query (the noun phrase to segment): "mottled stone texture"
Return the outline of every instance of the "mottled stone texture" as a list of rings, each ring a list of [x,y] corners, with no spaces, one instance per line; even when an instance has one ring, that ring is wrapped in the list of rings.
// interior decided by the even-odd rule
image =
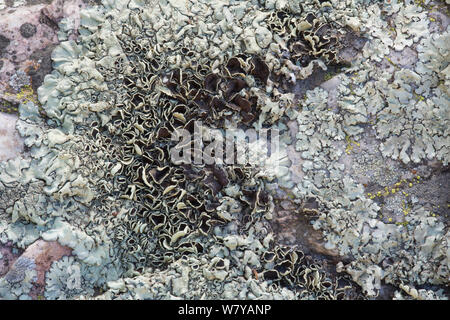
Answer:
[[[8,7],[0,11],[0,112],[6,110],[5,105],[16,105],[22,101],[36,96],[35,89],[41,85],[44,75],[51,71],[47,63],[50,59],[51,50],[45,49],[52,48],[59,42],[57,37],[58,23],[67,16],[73,19],[75,28],[72,36],[75,37],[79,22],[79,11],[87,5],[81,0],[55,0],[51,1],[28,1],[26,5],[13,9]],[[19,70],[26,73],[32,83],[32,88],[25,88],[26,94],[18,92],[9,86],[10,80]],[[35,76],[42,73],[42,76]]]
[[[15,125],[17,120],[17,116],[8,114],[0,113],[0,161],[1,161],[13,158],[17,156],[22,152],[24,147],[23,142],[16,130]]]
[[[50,268],[52,263],[64,256],[70,255],[72,251],[69,247],[63,246],[54,240],[49,242],[42,240],[37,240],[25,250],[25,251],[14,263],[6,274],[5,279],[11,283],[21,281],[24,277],[26,271],[35,270],[37,275],[36,281],[30,293],[31,297],[36,299],[38,296],[43,294],[45,285],[45,274]]]

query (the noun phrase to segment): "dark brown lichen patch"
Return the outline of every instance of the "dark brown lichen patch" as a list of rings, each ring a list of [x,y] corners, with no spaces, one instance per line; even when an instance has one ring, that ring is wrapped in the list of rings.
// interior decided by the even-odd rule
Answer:
[[[0,34],[0,57],[1,57],[10,43],[10,39]]]
[[[253,122],[259,114],[258,98],[250,93],[250,86],[245,79],[246,76],[251,75],[256,79],[260,86],[265,84],[269,76],[269,68],[262,59],[256,56],[242,56],[230,58],[227,63],[222,69],[220,73],[211,73],[210,71],[205,75],[201,75],[202,70],[175,70],[169,75],[169,79],[166,85],[171,91],[174,98],[191,110],[195,110],[196,115],[190,115],[209,124],[217,121],[221,123],[226,119],[231,120],[232,115],[239,115],[242,123],[249,124]],[[205,65],[201,68],[207,68]]]
[[[36,32],[36,26],[30,23],[25,23],[21,25],[19,31],[21,35],[25,38],[29,38],[33,36]]]
[[[337,36],[332,34],[332,30],[331,25],[320,23],[318,19],[314,19],[312,25],[312,30],[298,31],[288,40],[288,47],[291,55],[291,59],[305,68],[312,60],[320,58],[324,59],[327,64],[338,64],[338,58],[337,53],[340,46]]]
[[[340,72],[354,60],[362,50],[367,39],[359,35],[349,28],[342,28],[326,21],[322,18],[317,17],[314,13],[294,14],[287,11],[275,11],[265,20],[269,28],[274,32],[287,38],[287,51],[283,53],[281,60],[288,59],[296,66],[302,68],[309,66],[314,60],[320,60],[326,65],[326,70],[318,65],[313,65],[313,71],[311,75],[305,79],[297,80],[295,84],[290,80],[275,71],[270,78],[282,88],[284,92],[294,92],[296,95],[296,100],[302,98],[306,91],[311,90],[318,86]]]
[[[295,252],[298,260],[289,267],[294,272],[281,275],[281,270],[287,259],[273,258],[276,262],[273,268],[263,273],[265,279],[271,278],[281,285],[291,288],[300,287],[300,293],[304,287],[317,293],[317,299],[321,299],[325,296],[329,299],[362,299],[364,296],[360,287],[346,274],[337,272],[336,264],[340,261],[347,263],[351,262],[351,257],[343,257],[334,249],[327,249],[321,232],[313,229],[311,222],[317,217],[321,206],[316,198],[310,197],[301,203],[294,202],[289,195],[289,191],[279,189],[274,198],[275,206],[273,217],[270,223],[276,236],[275,241],[280,248],[276,247],[271,251],[282,250],[281,252]],[[317,280],[316,284],[325,281],[323,285],[314,286],[307,280],[314,276]],[[333,291],[327,289],[331,282]],[[300,273],[304,278],[296,278]],[[308,276],[304,277],[306,272]],[[270,252],[265,255],[270,255]]]
[[[314,13],[309,12],[304,15],[295,14],[285,11],[275,11],[268,16],[266,22],[272,31],[279,34],[288,36],[287,45],[289,58],[294,64],[305,67],[314,59],[321,59],[327,64],[339,64],[338,53],[341,46],[340,41],[340,37],[336,28],[322,19],[317,17]]]
[[[214,129],[224,129],[224,119],[233,116],[240,117],[243,124],[251,122],[255,117],[252,112],[256,113],[257,101],[247,90],[250,86],[244,77],[251,75],[262,84],[268,78],[268,68],[260,58],[252,56],[233,57],[220,68],[220,73],[213,73],[209,64],[183,69],[175,68],[168,72],[163,56],[155,55],[149,58],[140,53],[148,46],[152,47],[151,41],[146,45],[133,38],[127,39],[123,37],[121,44],[130,64],[127,68],[119,58],[113,68],[125,76],[117,89],[118,94],[115,98],[117,111],[110,122],[99,130],[97,123],[91,133],[94,139],[116,147],[111,159],[118,167],[112,191],[105,193],[105,197],[119,198],[130,201],[134,207],[122,217],[116,215],[108,229],[114,239],[127,249],[128,260],[136,262],[138,267],[151,265],[160,267],[183,255],[203,253],[205,237],[211,237],[213,228],[229,222],[216,211],[221,202],[224,187],[238,185],[242,193],[235,199],[240,208],[239,214],[235,217],[243,233],[268,210],[268,199],[261,191],[262,183],[255,183],[255,170],[248,166],[224,166],[202,162],[207,157],[204,146],[191,141],[186,143],[172,138],[176,132],[186,132],[192,135],[197,133],[197,119]],[[183,153],[189,151],[189,158],[174,162],[171,156],[174,151]],[[179,48],[184,55],[189,55],[189,49]],[[201,161],[196,163],[195,152]],[[106,68],[100,71],[107,73]]]
[[[361,53],[364,46],[368,39],[356,35],[352,30],[347,30],[345,36],[339,39],[340,44],[340,48],[336,59],[337,63],[331,63],[327,65],[327,70],[324,70],[320,67],[316,65],[313,67],[313,71],[311,75],[305,79],[297,80],[295,85],[288,81],[282,81],[283,85],[286,89],[295,93],[297,99],[302,99],[304,95],[308,90],[312,90],[328,80],[344,71],[346,66],[351,65],[352,61],[356,59],[359,54]]]
[[[265,280],[283,287],[295,290],[300,294],[300,299],[302,299],[303,295],[311,297],[311,294],[315,299],[324,300],[336,300],[347,299],[356,293],[352,283],[347,276],[338,276],[329,274],[327,262],[319,259],[314,259],[297,248],[280,245],[276,245],[271,251],[266,251],[261,258],[261,262],[265,265],[265,269],[260,270],[261,277]]]

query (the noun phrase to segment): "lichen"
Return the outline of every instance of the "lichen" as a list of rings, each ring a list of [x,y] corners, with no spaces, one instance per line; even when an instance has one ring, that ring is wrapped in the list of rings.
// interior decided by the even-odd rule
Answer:
[[[380,163],[388,159],[409,164],[434,159],[449,164],[448,111],[448,31],[429,37],[425,11],[417,5],[382,4],[366,1],[337,2],[259,1],[238,2],[170,1],[106,0],[102,5],[82,10],[78,41],[64,40],[52,53],[54,69],[38,90],[39,103],[28,98],[20,106],[17,128],[29,150],[29,155],[0,163],[0,187],[6,190],[17,188],[24,196],[5,207],[0,226],[0,239],[23,247],[40,237],[72,248],[73,255],[54,262],[46,277],[46,299],[90,299],[97,287],[105,291],[99,298],[140,299],[215,299],[344,299],[357,282],[366,297],[376,298],[384,282],[411,293],[404,285],[444,285],[448,278],[448,230],[439,217],[429,216],[419,203],[404,204],[402,225],[381,220],[378,189],[374,198],[348,169],[348,160],[359,156],[369,129],[374,131],[373,143]],[[201,132],[210,137],[238,126],[247,129],[277,128],[280,133],[280,149],[269,158],[262,157],[268,146],[260,142],[239,146],[259,160],[255,166],[244,165],[172,163],[168,154],[175,144],[169,137],[178,128],[193,133],[195,119],[209,126]],[[326,250],[336,250],[347,264],[339,264],[340,276],[331,276],[320,260],[314,261],[300,249],[276,244],[270,221],[275,209],[271,191],[286,187],[299,204],[311,198],[318,202],[310,224],[323,234]],[[361,32],[368,40],[361,54],[335,78],[339,84],[332,95],[337,104],[330,108],[328,91],[319,87],[307,91],[299,106],[294,95],[287,84],[310,78],[315,72],[342,63],[339,50],[351,32]],[[416,44],[419,60],[413,69],[402,68],[389,58],[391,50],[401,50]],[[0,293],[7,298],[25,297],[32,277],[27,275],[18,287],[1,278]],[[287,153],[294,148],[301,164],[301,183],[292,181],[293,165]],[[388,206],[399,202],[401,189],[384,185]],[[69,39],[70,21],[62,20],[60,39]],[[381,9],[386,10],[398,27],[394,36]],[[290,135],[287,119],[293,120],[297,135]],[[435,293],[423,293],[423,297],[435,297]],[[361,156],[363,166],[367,166],[367,157]]]

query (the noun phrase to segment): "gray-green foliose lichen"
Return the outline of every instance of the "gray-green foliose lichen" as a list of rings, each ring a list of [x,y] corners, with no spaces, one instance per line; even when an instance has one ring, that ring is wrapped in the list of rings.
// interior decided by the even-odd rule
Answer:
[[[377,218],[380,207],[365,195],[363,186],[346,174],[342,159],[347,141],[359,141],[367,125],[374,127],[381,155],[407,163],[436,158],[447,165],[449,159],[448,32],[427,37],[427,20],[422,9],[414,4],[402,5],[394,3],[382,8],[395,16],[397,35],[390,37],[388,24],[379,13],[383,5],[375,1],[332,1],[328,2],[276,0],[260,1],[176,1],[104,0],[102,5],[82,10],[79,41],[63,41],[52,54],[54,70],[37,91],[43,112],[32,102],[22,104],[17,128],[29,150],[28,156],[0,163],[0,191],[19,189],[23,197],[0,208],[0,242],[12,241],[23,248],[38,238],[54,240],[73,249],[73,256],[54,262],[46,277],[46,298],[91,298],[96,287],[104,290],[103,298],[141,299],[178,298],[274,299],[345,298],[346,287],[339,287],[319,265],[310,265],[299,250],[284,248],[274,242],[269,222],[274,207],[271,198],[263,193],[265,181],[277,178],[281,186],[290,188],[300,202],[312,196],[320,202],[320,213],[313,223],[314,228],[323,232],[327,247],[353,259],[339,268],[361,286],[368,297],[376,297],[382,281],[391,283],[413,297],[420,297],[412,285],[446,283],[449,274],[448,247],[448,228],[437,218],[428,216],[420,206],[414,207],[407,218],[408,226],[385,224]],[[285,115],[298,122],[298,133],[294,142],[283,135],[281,152],[275,156],[282,163],[274,169],[270,160],[258,170],[241,170],[247,180],[243,182],[227,171],[229,181],[214,195],[193,192],[170,208],[172,187],[163,183],[164,171],[152,163],[154,170],[140,169],[146,150],[139,141],[154,139],[160,118],[174,116],[179,122],[186,120],[187,101],[196,101],[176,87],[200,84],[244,109],[252,98],[257,100],[257,117],[250,119],[247,113],[233,109],[217,115],[209,124],[224,129],[239,121],[257,128],[271,124],[286,132]],[[328,107],[328,92],[319,88],[308,91],[299,109],[294,105],[293,96],[280,89],[281,79],[295,80],[308,77],[316,64],[323,68],[334,61],[337,48],[314,38],[315,32],[331,29],[330,39],[345,34],[345,26],[369,38],[360,57],[341,75],[337,93],[337,108]],[[417,43],[418,61],[414,69],[397,68],[385,71],[375,65],[386,59],[391,49],[400,50]],[[34,275],[25,273],[18,281],[0,278],[0,297],[26,298]],[[290,179],[286,150],[288,144],[294,144],[302,159],[303,181],[295,185]],[[190,218],[182,211],[189,206],[197,209],[216,197],[218,205],[198,217]],[[213,83],[220,78],[246,87],[231,99],[227,90]],[[223,183],[223,170],[218,169],[210,175]],[[147,159],[157,159],[159,151],[155,148]],[[185,187],[202,188],[202,184],[186,183]],[[443,293],[437,292],[420,296],[435,297]],[[245,194],[254,194],[257,200],[250,201]],[[152,205],[142,195],[147,191]],[[163,115],[165,106],[172,111]],[[292,25],[284,22],[284,13]],[[250,218],[243,216],[251,208]]]

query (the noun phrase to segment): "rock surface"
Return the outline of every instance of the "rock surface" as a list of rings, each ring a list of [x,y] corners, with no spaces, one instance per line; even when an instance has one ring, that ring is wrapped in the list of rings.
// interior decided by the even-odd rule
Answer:
[[[14,2],[11,7],[2,7],[0,1],[0,111],[15,112],[18,103],[28,100],[36,100],[35,90],[43,82],[43,76],[51,71],[51,65],[49,65],[51,51],[45,48],[52,48],[59,42],[57,37],[58,23],[64,18],[73,19],[73,38],[76,38],[76,31],[79,24],[79,11],[87,5],[81,0],[73,0],[67,1],[55,0],[51,1],[32,1]],[[18,85],[10,81],[18,72],[22,72],[22,78],[28,80]],[[35,75],[43,74],[39,77]]]
[[[4,1],[0,0],[0,161],[17,157],[24,150],[23,143],[15,130],[16,116],[2,112],[14,113],[18,103],[29,100],[36,101],[36,89],[42,84],[44,76],[52,70],[50,55],[57,42],[58,22],[65,17],[73,18],[74,24],[72,38],[76,38],[76,31],[79,21],[79,10],[85,6],[87,1],[71,0]],[[382,206],[380,220],[387,224],[392,223],[404,223],[404,218],[408,213],[406,208],[401,206],[407,201],[414,203],[418,201],[425,208],[448,221],[449,186],[450,182],[448,168],[436,163],[428,163],[417,165],[403,165],[392,160],[385,161],[376,147],[374,131],[367,127],[360,142],[348,141],[347,154],[342,157],[345,173],[364,186],[369,196],[397,184],[403,179],[409,180],[397,190],[385,196],[377,196],[373,201]],[[36,300],[45,290],[45,275],[53,262],[71,254],[71,249],[53,241],[49,242],[38,240],[27,248],[23,254],[7,245],[0,246],[0,277],[6,277],[9,282],[20,281],[26,270],[33,269],[38,275],[30,294]],[[288,195],[284,194],[280,199],[281,203],[273,219],[274,230],[280,242],[289,245],[296,245],[315,257],[324,257],[333,263],[339,259],[345,261],[347,257],[342,257],[333,249],[327,249],[320,232],[311,227],[310,220],[315,216],[307,214],[287,201]],[[294,88],[297,98],[301,98],[306,91],[320,85],[328,94],[328,106],[335,112],[339,111],[336,97],[339,77],[331,77],[336,70],[329,73],[319,71],[305,81],[297,83]],[[394,71],[394,67],[413,68],[417,61],[417,53],[414,48],[406,47],[401,51],[391,51],[386,60],[380,63],[380,68]],[[303,161],[291,147],[288,154],[293,164],[290,169],[295,183],[300,183],[304,175],[302,169]],[[346,40],[353,45],[341,54],[350,63],[365,44],[365,40],[356,38]],[[449,18],[442,13],[434,12],[430,14],[437,32],[441,32],[447,28]],[[293,131],[291,137],[295,137],[297,128],[295,122],[291,122]],[[380,296],[389,291],[386,286],[382,286]],[[388,292],[384,298],[392,298],[392,292]],[[356,31],[357,27],[352,21],[351,27]],[[95,4],[95,0],[87,4]]]
[[[18,156],[24,149],[23,142],[21,138],[15,129],[15,125],[17,120],[17,116],[8,114],[0,113],[0,161],[11,159]]]
[[[73,250],[54,241],[37,240],[26,249],[21,256],[16,259],[5,275],[6,280],[11,283],[17,282],[22,280],[26,272],[34,270],[37,275],[37,277],[31,290],[30,295],[32,298],[36,298],[40,295],[42,295],[45,289],[45,274],[50,268],[52,263],[58,260],[64,256],[69,256]],[[2,273],[0,268],[0,275]],[[8,260],[11,262],[11,258]]]

